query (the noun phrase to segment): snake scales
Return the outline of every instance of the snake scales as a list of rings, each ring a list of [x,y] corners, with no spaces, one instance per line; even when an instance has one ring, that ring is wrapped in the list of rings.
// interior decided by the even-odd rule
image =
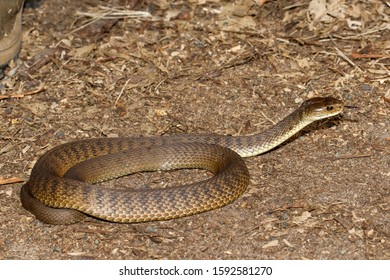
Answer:
[[[154,137],[102,138],[81,140],[60,145],[47,152],[38,160],[33,169],[29,180],[21,189],[21,200],[23,207],[30,211],[41,221],[53,224],[68,224],[80,221],[88,215],[97,218],[115,222],[140,222],[156,220],[164,220],[181,217],[211,210],[225,205],[237,199],[246,189],[249,183],[249,173],[242,157],[254,156],[270,150],[283,142],[314,121],[339,114],[343,108],[343,102],[331,97],[308,99],[300,107],[277,124],[262,133],[248,136],[225,136],[210,134],[191,134]],[[142,171],[170,170],[180,168],[200,168],[210,170],[215,175],[204,181],[186,185],[158,189],[136,190],[124,190],[92,185],[95,183]]]

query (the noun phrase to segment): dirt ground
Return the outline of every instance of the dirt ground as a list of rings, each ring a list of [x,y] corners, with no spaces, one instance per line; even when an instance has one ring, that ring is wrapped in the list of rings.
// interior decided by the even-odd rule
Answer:
[[[7,70],[7,77],[0,81],[0,183],[0,259],[390,259],[390,9],[388,1],[373,0],[363,1],[310,0],[306,1],[222,1],[218,0],[178,1],[103,1],[45,0],[39,8],[25,10],[23,22],[23,46],[18,63]],[[251,183],[246,193],[232,204],[214,211],[175,220],[137,224],[117,224],[91,219],[73,225],[61,226],[48,225],[39,221],[21,206],[19,195],[21,184],[27,179],[37,158],[54,146],[76,139],[112,136],[158,135],[180,133],[209,133],[244,135],[259,132],[277,122],[298,107],[301,102],[313,96],[335,96],[354,108],[347,108],[342,115],[313,125],[284,145],[266,154],[245,160],[251,175]],[[200,179],[209,174],[199,171],[182,170],[162,173],[137,174],[118,180],[113,184],[161,187]]]

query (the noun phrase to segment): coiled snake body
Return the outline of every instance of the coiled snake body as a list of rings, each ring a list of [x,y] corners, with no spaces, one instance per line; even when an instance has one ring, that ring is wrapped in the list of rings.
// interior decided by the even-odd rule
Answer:
[[[41,221],[53,224],[68,224],[77,222],[89,215],[97,218],[115,222],[139,222],[177,218],[211,210],[225,205],[237,199],[246,189],[249,183],[249,173],[242,157],[254,156],[268,151],[282,143],[303,128],[314,121],[336,115],[343,110],[343,102],[331,97],[308,99],[300,107],[277,124],[262,133],[248,136],[225,136],[209,134],[191,134],[154,137],[102,138],[81,140],[60,145],[47,152],[38,160],[33,169],[29,181],[21,188],[21,200],[23,207],[30,211]],[[170,170],[179,168],[200,168],[210,170],[215,175],[204,181],[191,184],[160,189],[124,190],[92,185],[95,183],[142,171]]]

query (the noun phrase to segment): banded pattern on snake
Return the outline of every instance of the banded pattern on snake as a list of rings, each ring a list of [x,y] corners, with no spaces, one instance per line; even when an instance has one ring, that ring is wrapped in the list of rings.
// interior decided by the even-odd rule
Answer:
[[[242,158],[261,154],[270,150],[282,143],[312,122],[339,114],[343,109],[343,104],[340,100],[330,97],[308,99],[296,110],[274,126],[258,134],[246,136],[228,136],[209,134],[191,134],[147,137],[103,138],[79,140],[58,146],[47,152],[38,160],[33,169],[29,181],[21,188],[21,200],[23,207],[31,212],[41,221],[52,224],[68,224],[80,221],[88,215],[108,221],[125,223],[172,219],[212,210],[230,203],[239,197],[246,189],[249,184],[249,172]],[[191,184],[160,189],[136,190],[111,189],[93,184],[141,171],[171,170],[180,168],[198,168],[210,170],[215,175],[204,181]]]

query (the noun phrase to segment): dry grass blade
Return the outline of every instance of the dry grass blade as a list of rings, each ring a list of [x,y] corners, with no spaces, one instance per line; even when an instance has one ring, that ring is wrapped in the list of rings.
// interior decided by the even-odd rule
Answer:
[[[104,19],[119,19],[130,18],[134,19],[139,18],[150,18],[153,16],[149,12],[120,9],[112,8],[111,7],[97,6],[100,10],[96,12],[83,12],[77,11],[76,13],[77,15],[90,18],[90,20],[86,23],[66,34],[68,35],[72,34],[88,26],[97,21]]]
[[[122,9],[115,8],[111,7],[99,6],[98,7],[100,10],[96,12],[85,12],[77,11],[76,14],[82,16],[88,17],[90,18],[99,20],[100,19],[116,19],[133,18],[131,19],[138,18],[150,18],[153,16],[148,12],[142,11],[138,11]]]

